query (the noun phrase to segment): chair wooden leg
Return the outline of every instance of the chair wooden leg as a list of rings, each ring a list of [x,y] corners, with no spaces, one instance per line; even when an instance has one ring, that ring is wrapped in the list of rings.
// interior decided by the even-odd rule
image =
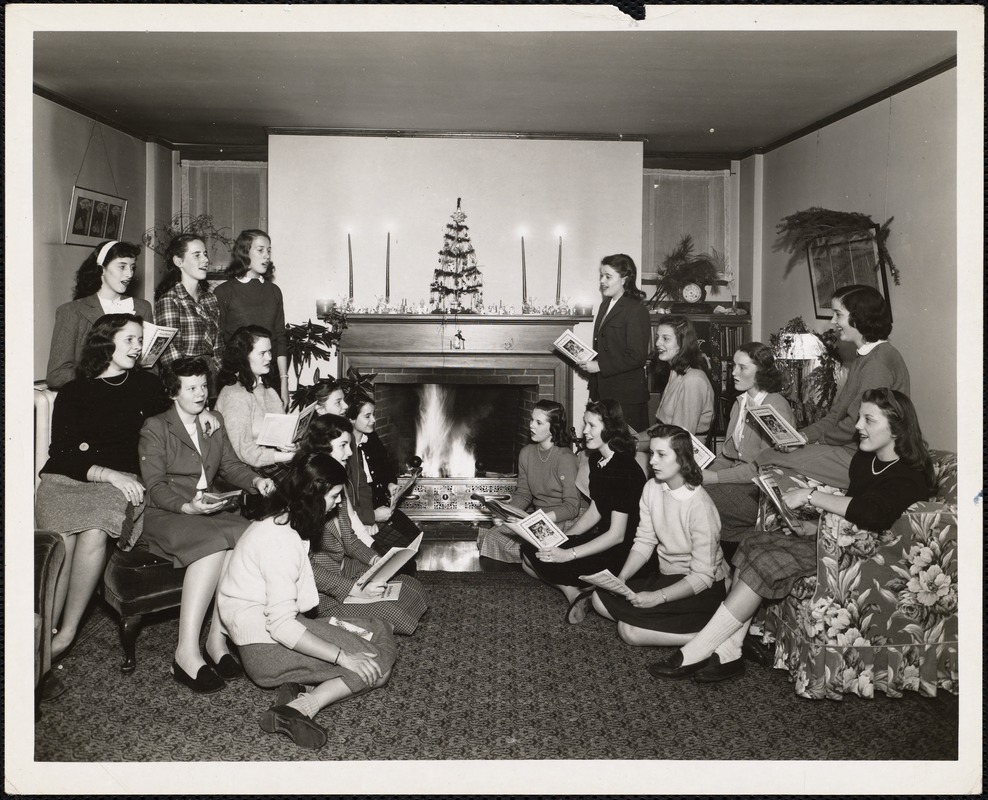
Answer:
[[[136,639],[142,624],[142,615],[121,616],[119,627],[121,642],[123,647],[125,658],[121,666],[121,671],[126,674],[134,672],[136,668]]]

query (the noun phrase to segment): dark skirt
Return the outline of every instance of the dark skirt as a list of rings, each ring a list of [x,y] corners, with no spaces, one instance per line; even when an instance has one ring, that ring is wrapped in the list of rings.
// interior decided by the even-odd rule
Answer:
[[[704,487],[716,506],[721,521],[720,542],[737,542],[753,531],[757,522],[757,516],[761,491],[753,484],[712,484]]]
[[[183,568],[205,557],[234,547],[250,522],[238,513],[220,512],[210,515],[192,515],[176,513],[152,507],[145,512],[144,540],[153,554],[171,560],[176,568]]]
[[[742,542],[732,562],[737,570],[735,578],[741,580],[760,596],[767,599],[780,599],[788,596],[795,581],[802,577],[817,573],[817,537],[803,537],[787,535],[780,531],[752,531]]]
[[[636,608],[621,596],[602,590],[597,593],[604,606],[615,620],[642,629],[680,634],[696,633],[706,625],[726,596],[725,582],[720,579],[698,594],[649,608]],[[628,581],[629,587],[636,592],[655,591],[666,588],[681,581],[684,576],[655,573],[644,577],[635,577]]]
[[[633,543],[633,531],[631,536],[609,549],[586,557],[564,562],[543,562],[536,557],[537,548],[527,542],[521,542],[522,555],[539,578],[550,584],[584,587],[588,586],[579,576],[592,574],[606,569],[616,574],[621,570]],[[560,549],[570,549],[593,540],[603,532],[596,529],[580,536],[572,537],[562,545]]]
[[[116,540],[121,550],[130,550],[143,533],[146,502],[135,508],[116,487],[108,483],[81,482],[57,473],[44,473],[36,493],[35,528],[65,535],[73,535],[97,528]]]

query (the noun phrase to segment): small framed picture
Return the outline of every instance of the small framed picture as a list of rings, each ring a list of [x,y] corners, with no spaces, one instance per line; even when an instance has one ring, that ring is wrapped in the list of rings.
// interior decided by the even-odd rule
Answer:
[[[700,469],[705,469],[709,464],[715,460],[715,454],[710,450],[694,435],[689,433],[693,447],[693,454],[694,460]]]
[[[580,363],[596,358],[597,352],[580,340],[570,329],[562,333],[554,342],[554,347],[575,362]]]
[[[835,291],[841,287],[856,284],[873,287],[881,293],[890,309],[886,263],[878,246],[878,225],[872,231],[849,237],[819,237],[807,245],[807,259],[809,265],[816,319],[830,319],[832,315],[831,300]]]
[[[128,200],[77,186],[73,186],[66,229],[64,243],[94,247],[107,239],[118,239],[123,232]]]

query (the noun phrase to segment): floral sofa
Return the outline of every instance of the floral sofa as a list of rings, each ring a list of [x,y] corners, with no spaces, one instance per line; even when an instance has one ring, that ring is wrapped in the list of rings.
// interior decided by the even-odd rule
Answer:
[[[878,689],[893,697],[901,697],[903,690],[916,691],[925,696],[934,696],[939,688],[957,694],[957,461],[954,453],[933,450],[937,489],[933,500],[913,504],[887,532],[863,531],[836,514],[823,513],[817,524],[817,573],[799,580],[787,598],[763,609],[760,618],[763,643],[774,643],[774,667],[788,670],[799,697],[840,700],[846,693],[872,699]],[[772,472],[782,489],[820,484],[772,467]],[[759,529],[779,528],[774,506],[764,497],[759,512]],[[821,490],[841,494],[829,486]]]

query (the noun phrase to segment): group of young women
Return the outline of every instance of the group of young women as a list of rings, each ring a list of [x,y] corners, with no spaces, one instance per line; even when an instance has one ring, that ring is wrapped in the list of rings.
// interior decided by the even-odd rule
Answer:
[[[138,367],[148,303],[127,297],[139,249],[121,241],[100,245],[79,269],[75,301],[59,308],[49,367],[50,384],[57,389],[50,454],[37,494],[37,525],[65,534],[69,553],[56,590],[55,658],[70,647],[102,570],[109,537],[126,551],[142,536],[150,550],[185,571],[173,676],[195,692],[215,692],[246,673],[259,686],[277,688],[274,704],[260,715],[263,730],[287,734],[302,747],[322,747],[327,733],[313,718],[326,705],[385,684],[396,659],[395,634],[412,634],[428,605],[412,564],[387,585],[357,581],[391,547],[409,544],[420,530],[389,502],[397,480],[375,428],[375,400],[361,387],[324,380],[315,389],[318,413],[298,446],[275,448],[256,443],[265,414],[285,408],[284,316],[280,293],[271,281],[270,239],[262,231],[246,231],[238,238],[228,281],[212,292],[204,282],[208,257],[203,240],[183,234],[169,245],[168,274],[156,292],[154,320],[180,330],[161,360],[161,377]],[[816,569],[813,537],[756,530],[757,492],[749,481],[762,465],[779,464],[846,491],[843,496],[799,488],[785,495],[786,505],[839,513],[860,526],[882,529],[932,489],[932,467],[908,393],[908,370],[887,338],[892,326],[882,295],[864,286],[845,287],[833,296],[834,324],[859,353],[828,416],[803,430],[809,445],[787,453],[774,450],[746,410],[768,403],[792,421],[771,349],[753,341],[733,354],[736,400],[721,453],[706,471],[696,467],[690,435],[703,435],[713,423],[713,393],[692,327],[685,317],[662,317],[657,328],[656,354],[671,370],[653,427],[649,427],[644,366],[651,328],[630,256],[605,257],[600,268],[601,305],[594,323],[595,360],[584,363],[592,394],[582,420],[587,501],[579,497],[581,462],[574,453],[564,406],[541,400],[531,414],[531,444],[521,450],[515,506],[543,509],[570,537],[563,546],[539,549],[521,541],[511,523],[481,533],[480,554],[512,562],[565,594],[567,622],[580,623],[591,610],[617,623],[617,633],[628,644],[683,647],[649,669],[655,676],[713,682],[741,674],[740,644],[760,600],[785,596],[795,579]],[[632,588],[630,597],[594,590],[583,577],[608,569]],[[257,497],[238,512],[210,494],[233,487]],[[198,642],[212,599],[216,598],[204,652]],[[644,445],[648,452],[648,475],[635,456]]]

